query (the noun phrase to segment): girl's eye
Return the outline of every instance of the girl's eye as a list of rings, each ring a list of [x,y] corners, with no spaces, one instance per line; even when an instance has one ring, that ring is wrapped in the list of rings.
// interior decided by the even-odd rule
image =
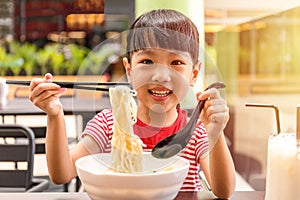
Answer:
[[[153,61],[148,59],[144,59],[146,60],[142,60],[141,63],[144,64],[153,64]]]
[[[183,62],[179,60],[174,60],[176,61],[172,61],[172,65],[183,65],[184,63]]]

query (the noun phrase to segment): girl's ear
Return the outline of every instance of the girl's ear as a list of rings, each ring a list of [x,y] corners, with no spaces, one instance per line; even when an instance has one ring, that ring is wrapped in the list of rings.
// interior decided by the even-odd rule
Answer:
[[[130,75],[131,71],[131,66],[127,57],[124,57],[123,60],[123,64],[126,72],[127,78],[129,83],[131,83]]]
[[[192,72],[192,76],[190,85],[193,86],[194,86],[197,80],[198,76],[200,72],[201,65],[200,60],[194,67]]]

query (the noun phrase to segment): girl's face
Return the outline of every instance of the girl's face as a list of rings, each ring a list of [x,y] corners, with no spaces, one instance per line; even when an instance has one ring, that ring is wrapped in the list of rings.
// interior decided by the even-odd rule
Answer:
[[[131,63],[128,62],[127,58],[124,58],[123,63],[125,67],[129,80],[137,92],[137,97],[139,100],[139,105],[143,105],[149,109],[156,112],[165,112],[177,106],[179,102],[187,93],[189,89],[189,86],[193,86],[199,72],[199,63],[197,66],[193,66],[191,57],[189,53],[177,51],[152,48],[140,50],[132,54],[131,59]]]

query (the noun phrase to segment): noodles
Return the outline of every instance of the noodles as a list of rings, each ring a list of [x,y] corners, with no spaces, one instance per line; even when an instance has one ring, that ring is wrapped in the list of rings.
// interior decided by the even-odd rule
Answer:
[[[132,90],[125,86],[118,86],[114,88],[110,88],[109,92],[110,100],[112,105],[112,109],[114,121],[113,128],[113,134],[111,144],[112,144],[112,148],[111,152],[112,156],[112,164],[111,169],[120,172],[130,173],[133,172],[142,172],[142,151],[143,153],[142,144],[143,144],[139,137],[134,134],[132,125],[136,122],[137,108],[136,102],[133,97]]]

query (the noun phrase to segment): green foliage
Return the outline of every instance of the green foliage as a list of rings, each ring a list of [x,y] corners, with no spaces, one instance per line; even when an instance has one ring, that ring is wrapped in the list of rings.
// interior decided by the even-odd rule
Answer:
[[[24,62],[22,66],[21,65],[26,73],[26,75],[32,76],[34,73],[38,68],[37,63],[38,58],[37,53],[37,48],[35,45],[28,43],[21,44],[17,42],[12,42],[10,46],[10,54],[11,54],[24,60]],[[16,75],[18,75],[17,72]]]
[[[66,60],[66,70],[67,74],[76,74],[78,71],[82,63],[85,59],[87,55],[90,51],[88,48],[81,46],[80,47],[76,45],[72,44],[71,44],[67,46],[67,47],[70,52],[70,58]]]
[[[24,64],[24,60],[22,57],[16,56],[17,55],[7,53],[7,52],[6,48],[0,48],[0,72],[1,76],[3,76],[5,75],[7,70],[10,69],[14,74],[18,74],[21,70],[21,66]]]
[[[40,49],[35,45],[27,42],[22,44],[16,41],[13,41],[9,43],[4,43],[0,45],[0,76],[8,75],[9,71],[13,75],[24,75],[24,73],[29,76],[34,75],[42,75],[48,72],[51,72],[56,75],[72,75],[76,74],[83,61],[87,55],[90,51],[88,48],[74,44],[65,45],[56,43],[52,43],[47,45]]]
[[[84,74],[88,73],[93,74],[97,74],[97,75],[101,74],[109,67],[112,62],[114,62],[113,59],[117,59],[121,55],[120,50],[121,52],[121,47],[119,43],[109,42],[99,46],[91,51],[84,61],[80,67],[79,74]]]

